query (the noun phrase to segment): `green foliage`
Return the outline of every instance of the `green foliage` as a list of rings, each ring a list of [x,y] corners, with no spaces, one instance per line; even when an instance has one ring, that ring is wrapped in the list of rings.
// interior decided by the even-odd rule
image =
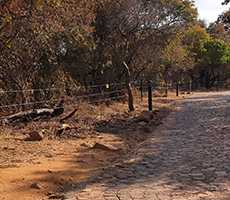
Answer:
[[[209,34],[207,34],[205,29],[202,28],[198,25],[192,27],[185,33],[184,38],[185,43],[188,47],[188,48],[195,56],[196,61],[199,61],[197,60],[202,59],[202,55],[205,50],[204,49],[204,45],[209,39]]]
[[[209,64],[214,65],[229,64],[230,58],[230,49],[228,44],[221,40],[215,39],[211,39],[205,43],[204,46],[204,50],[203,54],[206,59],[206,61],[207,59]]]
[[[200,54],[200,58],[201,59],[197,60],[197,64],[193,71],[191,73],[192,77],[196,77],[198,78],[201,85],[201,86],[205,86],[208,89],[214,85],[217,81],[223,80],[227,80],[230,76],[229,68],[230,60],[230,52],[229,45],[223,41],[222,40],[214,39],[210,39],[204,43],[204,47],[202,52]]]
[[[196,63],[193,69],[189,70],[189,73],[192,80],[197,83],[198,81],[201,86],[204,86],[209,89],[211,87],[218,81],[223,80],[227,80],[230,76],[230,72],[229,68],[230,64],[230,53],[229,44],[222,40],[214,38],[215,34],[212,34],[210,39],[209,33],[208,35],[205,30],[198,25],[190,28],[184,35],[183,40],[191,54],[194,58]],[[212,33],[216,32],[218,26],[211,24],[208,29],[208,32]]]

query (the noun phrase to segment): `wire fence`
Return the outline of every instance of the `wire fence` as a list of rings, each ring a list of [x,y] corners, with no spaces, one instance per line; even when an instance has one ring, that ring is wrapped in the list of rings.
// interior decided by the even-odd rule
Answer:
[[[67,87],[55,88],[55,87],[40,89],[11,90],[8,91],[0,90],[0,119],[5,118],[16,113],[29,111],[39,109],[53,108],[57,109],[60,108],[56,104],[65,98],[65,105],[62,105],[61,108],[79,107],[79,106],[87,104],[102,103],[111,100],[123,100],[127,96],[126,91],[126,86],[124,81],[119,83],[112,83],[96,85],[85,86]],[[174,92],[178,95],[179,90],[181,92],[187,91],[191,92],[195,87],[192,82],[184,83],[171,83],[152,81],[134,81],[130,83],[134,86],[133,95],[142,100],[144,95],[148,94],[148,88],[151,87],[153,95],[155,96],[159,93],[163,93]],[[230,88],[230,83],[222,81],[218,83],[218,88]]]
[[[125,82],[119,83],[114,83],[98,85],[82,86],[73,87],[57,88],[34,89],[18,90],[12,90],[8,91],[0,90],[0,119],[5,118],[14,114],[22,112],[24,113],[28,112],[32,113],[34,112],[30,110],[53,108],[58,109],[57,103],[64,99],[65,101],[65,105],[60,107],[63,108],[78,107],[82,105],[89,104],[104,102],[111,100],[117,100],[124,99],[126,96]]]
[[[162,92],[167,91],[176,92],[177,86],[179,87],[179,91],[183,92],[186,91],[200,91],[198,90],[205,91],[205,90],[212,91],[218,91],[218,89],[223,90],[230,90],[230,81],[221,81],[213,83],[211,87],[208,90],[205,86],[201,87],[201,81],[197,80],[193,82],[192,81],[179,83],[167,83],[163,81],[161,82],[151,82],[151,83],[148,81],[139,81],[135,82],[136,87],[140,88],[140,92],[142,89],[143,93],[147,93],[147,90],[150,84],[153,90],[153,94],[155,92]]]
[[[168,92],[174,92],[176,95],[178,91],[182,92],[191,92],[192,90],[192,85],[189,81],[189,83],[178,83],[180,84],[174,83],[157,82],[143,81],[138,81],[134,84],[136,88],[139,88],[141,99],[147,94],[150,86],[154,97],[167,96]]]

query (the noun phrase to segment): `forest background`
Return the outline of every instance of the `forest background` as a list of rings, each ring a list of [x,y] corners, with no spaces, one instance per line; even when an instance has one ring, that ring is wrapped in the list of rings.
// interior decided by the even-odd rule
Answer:
[[[62,0],[1,0],[0,5],[0,73],[1,105],[8,105],[26,102],[28,93],[4,93],[4,91],[16,91],[33,90],[32,96],[34,102],[44,100],[44,88],[69,88],[79,86],[84,86],[97,85],[108,83],[119,83],[125,81],[126,67],[128,67],[130,74],[129,81],[150,80],[164,82],[168,84],[192,81],[193,88],[202,87],[209,89],[217,83],[223,81],[228,81],[230,77],[230,64],[229,33],[230,11],[222,13],[214,23],[206,24],[204,20],[197,20],[198,13],[193,1],[185,0]],[[54,98],[51,93],[49,99]],[[223,3],[228,4],[228,0]]]

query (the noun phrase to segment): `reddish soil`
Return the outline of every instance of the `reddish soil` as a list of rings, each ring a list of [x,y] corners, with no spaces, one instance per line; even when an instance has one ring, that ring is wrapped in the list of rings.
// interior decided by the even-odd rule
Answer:
[[[48,120],[43,120],[26,123],[18,122],[1,127],[0,144],[0,200],[13,200],[56,199],[60,199],[64,190],[69,189],[73,186],[86,180],[95,175],[108,166],[115,164],[117,159],[134,151],[136,147],[146,139],[170,110],[170,106],[172,102],[183,97],[175,97],[174,93],[165,98],[154,98],[153,104],[154,110],[158,111],[154,120],[156,120],[156,125],[150,127],[151,132],[146,132],[142,130],[137,118],[143,110],[148,110],[146,98],[142,103],[140,100],[135,100],[135,112],[129,112],[127,104],[116,102],[97,105],[85,105],[80,108],[74,116],[64,122],[72,128],[59,135],[57,130],[62,126],[59,122],[59,118]],[[97,142],[103,142],[122,149],[117,151],[109,151],[91,148]],[[27,141],[28,133],[34,130],[43,131],[44,139],[40,141]],[[32,188],[31,185],[39,180],[45,186],[40,189]],[[63,116],[71,111],[64,112]]]

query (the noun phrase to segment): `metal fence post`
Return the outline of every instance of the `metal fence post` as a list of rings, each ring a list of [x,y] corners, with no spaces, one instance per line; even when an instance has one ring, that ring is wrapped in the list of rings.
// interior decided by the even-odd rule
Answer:
[[[179,83],[177,81],[176,90],[176,96],[179,96]]]
[[[149,83],[148,88],[148,99],[149,111],[153,110],[152,109],[152,82],[150,81],[148,81],[148,85]]]
[[[143,81],[141,79],[141,88],[140,86],[141,94],[141,101],[143,101]]]

